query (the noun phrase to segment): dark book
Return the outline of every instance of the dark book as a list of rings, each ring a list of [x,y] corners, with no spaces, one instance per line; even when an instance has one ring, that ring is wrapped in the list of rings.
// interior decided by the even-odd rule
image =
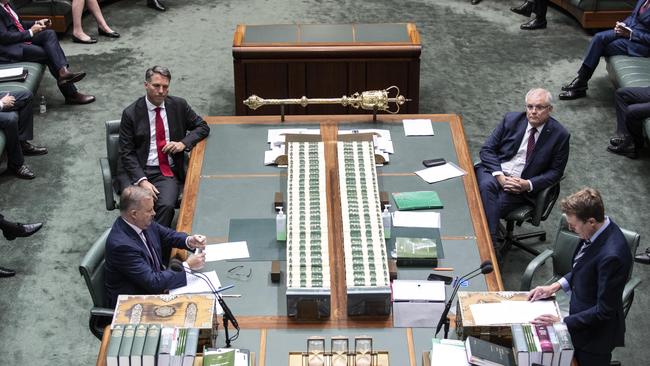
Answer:
[[[438,243],[436,239],[426,238],[397,237],[395,243],[397,258],[397,266],[437,266],[437,247]]]
[[[474,365],[481,366],[516,366],[512,350],[508,348],[470,336],[466,339],[466,351],[469,362]]]
[[[21,67],[16,68],[0,69],[0,82],[20,81],[23,82],[25,81],[28,75],[28,70]]]

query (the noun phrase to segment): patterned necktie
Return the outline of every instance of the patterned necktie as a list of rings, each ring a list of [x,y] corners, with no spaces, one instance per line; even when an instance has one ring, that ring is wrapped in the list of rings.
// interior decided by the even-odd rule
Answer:
[[[531,157],[535,147],[535,134],[537,133],[537,129],[533,127],[530,131],[530,133],[527,144],[526,157],[526,163],[528,163],[530,157]]]
[[[646,1],[642,6],[640,9],[640,14],[646,13],[645,12],[650,6],[650,0],[646,0]]]
[[[167,177],[172,177],[173,173],[170,166],[167,154],[163,153],[162,148],[167,144],[166,139],[164,125],[163,120],[161,114],[161,107],[155,108],[156,116],[155,115],[156,123],[156,142],[159,165],[159,167],[163,175]]]
[[[581,243],[581,247],[579,251],[575,257],[574,256],[573,264],[573,268],[577,264],[579,260],[583,257],[585,253],[592,243],[588,240],[582,240]]]
[[[160,272],[161,270],[161,266],[156,251],[150,243],[145,232],[146,231],[142,231],[140,235],[141,239],[142,239],[149,254],[153,262],[154,270],[156,272]]]
[[[5,9],[12,19],[17,28],[20,32],[24,32],[24,28],[23,27],[15,15],[10,6],[9,3],[5,3],[7,4],[4,4]]]

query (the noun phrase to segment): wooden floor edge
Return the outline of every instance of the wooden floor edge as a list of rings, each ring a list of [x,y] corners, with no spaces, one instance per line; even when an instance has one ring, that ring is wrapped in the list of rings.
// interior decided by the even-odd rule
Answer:
[[[260,331],[260,345],[258,359],[259,357],[259,366],[265,366],[266,354],[266,347],[267,329],[263,327]]]
[[[406,328],[407,343],[408,349],[409,358],[410,366],[417,366],[416,355],[414,343],[413,331],[412,328]]]

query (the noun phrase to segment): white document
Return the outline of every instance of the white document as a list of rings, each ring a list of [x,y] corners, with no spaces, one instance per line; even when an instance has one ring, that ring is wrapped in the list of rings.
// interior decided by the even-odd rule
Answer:
[[[265,151],[264,160],[264,165],[273,165],[276,163],[276,159],[280,156],[283,155],[284,151],[279,149],[272,149],[274,150],[269,150]]]
[[[470,307],[476,326],[481,326],[501,324],[508,324],[529,323],[539,316],[545,314],[551,314],[560,317],[558,313],[555,301],[503,301],[499,303],[470,304]]]
[[[212,244],[206,245],[204,252],[206,253],[206,262],[210,262],[222,260],[233,259],[248,258],[250,257],[246,241],[241,241],[237,242],[233,242],[218,244]]]
[[[206,293],[211,294],[212,290],[205,280],[199,277],[207,278],[215,288],[219,288],[221,284],[215,271],[210,271],[208,272],[201,272],[193,274],[186,273],[187,281],[187,285],[179,288],[173,289],[168,292],[171,294],[183,294]]]
[[[392,293],[393,301],[415,301],[419,300],[424,301],[434,301],[445,302],[445,285],[443,281],[435,281],[403,280],[394,280],[392,284]]]
[[[285,143],[285,134],[306,134],[309,130],[305,128],[295,128],[291,129],[287,128],[288,129],[268,129],[267,142],[272,144],[279,143]]]
[[[417,171],[415,173],[428,183],[433,183],[442,181],[456,177],[468,174],[463,170],[453,163],[447,162],[446,164]]]
[[[430,356],[431,366],[468,366],[470,365],[467,359],[466,349],[463,341],[442,339],[443,340],[434,339],[432,349]]]
[[[404,119],[403,122],[405,136],[433,136],[434,132],[432,127],[432,123],[430,119]]]
[[[394,227],[410,227],[433,228],[441,228],[441,215],[437,212],[427,212],[405,211],[394,211],[392,214],[392,222]]]
[[[14,68],[0,69],[0,78],[10,77],[22,75],[24,71],[24,67],[16,67]],[[2,94],[6,96],[6,93]]]

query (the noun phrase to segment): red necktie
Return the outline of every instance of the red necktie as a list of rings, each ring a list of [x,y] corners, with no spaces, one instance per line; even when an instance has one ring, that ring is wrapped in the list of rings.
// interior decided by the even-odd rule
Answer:
[[[166,145],[166,141],[165,132],[163,121],[161,114],[161,107],[155,108],[156,116],[156,142],[159,165],[159,167],[163,175],[167,177],[172,177],[173,173],[170,166],[167,154],[162,152],[162,148]]]
[[[642,6],[640,9],[640,14],[643,14],[648,8],[649,6],[650,8],[650,1],[646,0],[646,1]]]
[[[14,14],[8,2],[4,6],[8,14],[9,14],[17,28],[20,32],[24,32],[24,28],[23,27],[17,18]]]
[[[528,163],[530,157],[535,147],[535,135],[537,131],[537,129],[535,128],[531,128],[529,138],[527,144],[526,159],[526,163]]]

